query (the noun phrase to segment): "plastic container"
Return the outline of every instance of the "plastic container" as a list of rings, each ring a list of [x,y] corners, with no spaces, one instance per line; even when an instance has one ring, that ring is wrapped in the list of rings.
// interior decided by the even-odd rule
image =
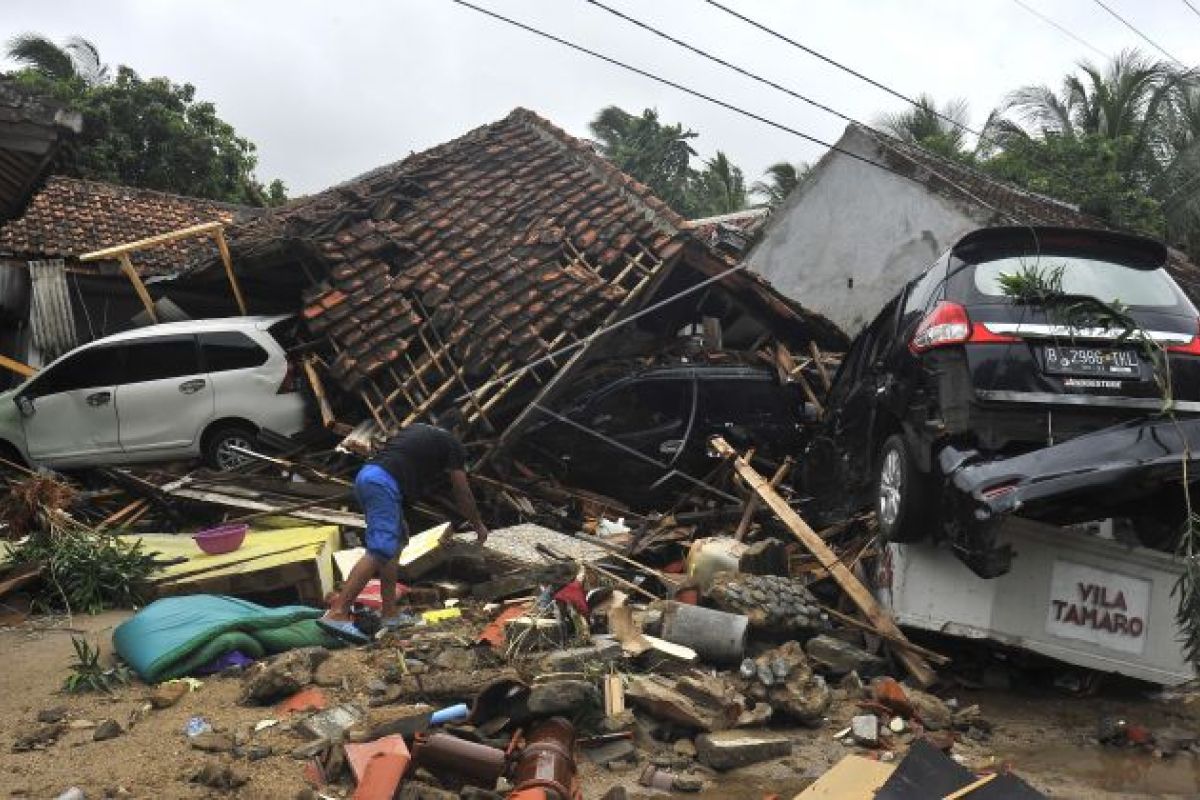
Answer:
[[[719,537],[696,540],[689,551],[687,559],[687,574],[694,579],[702,592],[709,590],[715,575],[726,572],[738,573],[740,558],[748,546],[731,538]]]
[[[202,551],[211,555],[216,555],[233,552],[242,546],[250,525],[243,523],[210,528],[200,531],[193,535],[193,539]]]
[[[460,721],[466,719],[469,714],[469,707],[464,702],[437,710],[431,715],[431,725],[438,725]]]
[[[748,620],[747,616],[676,602],[668,602],[664,608],[661,629],[661,639],[692,648],[702,660],[715,664],[740,664],[744,657]]]

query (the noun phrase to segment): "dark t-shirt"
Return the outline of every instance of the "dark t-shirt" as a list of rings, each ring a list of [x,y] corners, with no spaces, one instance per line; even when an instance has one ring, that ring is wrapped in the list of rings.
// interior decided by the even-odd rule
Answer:
[[[463,469],[465,465],[465,451],[461,443],[450,433],[440,428],[421,423],[416,423],[407,427],[390,439],[372,461],[386,470],[398,483],[405,502],[411,504],[421,499],[440,483],[450,470]]]

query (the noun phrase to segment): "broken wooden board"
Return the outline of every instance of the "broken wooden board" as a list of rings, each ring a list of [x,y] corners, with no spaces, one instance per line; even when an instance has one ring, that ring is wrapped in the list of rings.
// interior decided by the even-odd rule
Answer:
[[[251,511],[277,513],[288,507],[289,501],[278,502],[253,493],[231,487],[220,489],[206,485],[194,486],[192,480],[187,477],[161,487],[161,491],[171,496],[227,507],[243,509]],[[317,508],[306,508],[287,512],[288,516],[311,521],[360,529],[366,529],[365,516],[351,512]],[[289,502],[294,505],[295,499]]]
[[[793,798],[793,800],[873,800],[878,789],[883,786],[896,768],[895,764],[882,762],[852,754],[846,756],[826,772],[813,784]]]
[[[205,593],[240,596],[260,594],[281,589],[294,589],[302,601],[321,605],[325,594],[334,590],[333,553],[339,546],[338,528],[331,526],[249,532],[241,548],[229,553],[213,555],[202,553],[190,536],[169,534],[128,535],[119,538],[129,542],[140,541],[146,552],[160,554],[165,561],[184,557],[184,562],[162,567],[147,580],[156,596]]]
[[[889,613],[878,604],[873,596],[821,538],[745,459],[741,456],[722,438],[718,436],[712,438],[712,446],[722,457],[733,457],[736,471],[764,501],[807,550],[813,554],[874,627],[889,638],[907,641]],[[895,651],[897,659],[904,665],[915,682],[923,689],[935,683],[936,675],[921,656],[907,648],[897,647]]]

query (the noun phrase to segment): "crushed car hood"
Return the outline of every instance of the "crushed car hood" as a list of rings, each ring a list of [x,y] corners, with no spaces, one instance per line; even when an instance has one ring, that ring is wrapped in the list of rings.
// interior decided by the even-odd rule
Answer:
[[[967,505],[978,522],[1009,513],[1065,524],[1122,515],[1172,483],[1200,481],[1200,418],[1177,420],[1154,418],[1120,424],[1022,455],[983,462],[979,453],[946,446],[939,455],[941,470],[957,500]]]

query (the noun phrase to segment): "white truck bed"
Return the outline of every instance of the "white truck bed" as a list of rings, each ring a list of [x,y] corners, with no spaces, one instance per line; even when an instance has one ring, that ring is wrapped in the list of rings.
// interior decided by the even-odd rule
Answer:
[[[1016,553],[1010,573],[987,581],[976,576],[947,549],[928,544],[889,544],[880,559],[876,577],[878,597],[902,625],[968,638],[989,639],[1091,669],[1117,673],[1165,685],[1181,684],[1195,676],[1184,656],[1174,617],[1178,600],[1170,595],[1183,568],[1178,560],[1168,554],[1013,517],[1005,525],[1000,541],[1011,543]]]

